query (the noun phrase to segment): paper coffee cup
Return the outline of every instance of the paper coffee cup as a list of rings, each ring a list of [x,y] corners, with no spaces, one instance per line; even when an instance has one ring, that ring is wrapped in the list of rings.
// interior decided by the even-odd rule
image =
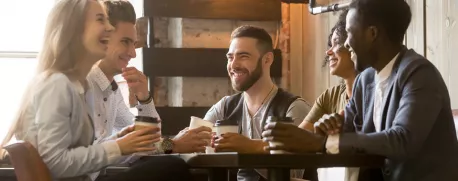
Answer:
[[[192,116],[191,115],[190,126],[189,124],[189,129],[193,129],[203,126],[211,128],[213,128],[213,123],[202,119],[198,117]]]
[[[190,125],[189,124],[189,129],[195,129],[200,127],[203,126],[211,128],[213,131],[213,123],[205,120],[201,118],[193,116],[191,116]],[[210,146],[211,142],[211,140],[205,140],[208,142],[208,146]],[[209,131],[208,134],[211,134]]]
[[[222,134],[231,133],[238,133],[238,127],[239,129],[238,125],[228,125],[226,126],[219,126],[215,127],[216,134],[219,138]]]
[[[215,129],[214,128],[215,133],[215,137],[213,139],[215,140],[220,138],[222,134],[231,133],[239,133],[239,127],[237,122],[234,122],[230,120],[217,120],[214,127]],[[215,146],[217,145],[216,143]]]
[[[215,131],[217,136],[219,137],[223,134],[228,133],[239,133],[239,126],[237,122],[235,122],[228,120],[217,120],[215,124]]]
[[[268,123],[279,122],[291,123],[293,122],[292,118],[288,117],[281,117],[269,116],[266,121],[267,125]],[[270,154],[283,154],[288,153],[288,152],[281,150],[272,150],[271,149]],[[283,144],[279,142],[271,141],[269,141],[269,146],[282,146]]]
[[[134,129],[136,131],[144,128],[151,127],[157,127],[159,123],[158,119],[154,117],[140,116],[136,116],[134,122],[135,122]]]
[[[152,127],[157,127],[159,123],[158,119],[154,117],[140,116],[136,116],[134,122],[134,131],[137,131],[145,128]],[[140,153],[135,153],[135,155],[149,155],[153,153],[151,152],[138,152]],[[150,146],[158,148],[160,143],[159,142],[151,144],[153,145]]]

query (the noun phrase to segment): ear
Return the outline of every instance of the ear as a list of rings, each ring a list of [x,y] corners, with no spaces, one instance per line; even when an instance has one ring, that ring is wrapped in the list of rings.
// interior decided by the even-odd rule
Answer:
[[[379,29],[375,26],[369,26],[368,29],[368,37],[367,37],[371,42],[375,41],[378,37],[380,33]]]
[[[268,52],[264,54],[263,59],[262,59],[264,64],[266,64],[270,66],[273,62],[274,58],[274,56],[273,52]]]

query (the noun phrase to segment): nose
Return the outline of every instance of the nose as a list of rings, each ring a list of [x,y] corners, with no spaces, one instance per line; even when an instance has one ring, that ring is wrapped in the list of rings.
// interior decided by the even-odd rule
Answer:
[[[135,45],[134,45],[130,47],[129,50],[128,54],[131,58],[135,58],[136,56]]]
[[[325,55],[331,56],[334,52],[333,51],[333,47],[330,47],[325,53],[327,54]]]
[[[110,24],[112,23],[109,23],[108,19],[105,24],[105,30],[106,32],[110,32],[114,31],[115,28]]]
[[[352,48],[350,47],[348,38],[347,38],[344,44],[344,47],[349,50]]]

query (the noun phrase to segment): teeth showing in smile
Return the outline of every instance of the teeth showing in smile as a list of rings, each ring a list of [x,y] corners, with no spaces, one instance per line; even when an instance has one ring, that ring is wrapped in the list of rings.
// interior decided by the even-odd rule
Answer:
[[[101,38],[100,43],[107,45],[105,44],[108,44],[108,41],[110,40],[106,39],[102,39]]]
[[[241,76],[245,75],[245,73],[239,72],[233,72],[233,74],[232,72],[233,76],[237,78],[237,77],[241,77]]]
[[[329,62],[330,66],[332,66],[336,64],[337,63],[337,59],[331,59]]]

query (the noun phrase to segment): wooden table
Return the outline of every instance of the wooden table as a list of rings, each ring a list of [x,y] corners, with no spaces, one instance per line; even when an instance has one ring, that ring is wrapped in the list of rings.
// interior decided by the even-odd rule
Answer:
[[[280,154],[276,155],[264,154],[248,154],[226,153],[217,153],[213,154],[171,154],[182,158],[191,168],[208,170],[209,176],[209,181],[223,181],[228,180],[228,170],[236,168],[247,168],[268,169],[268,181],[290,181],[290,169],[324,168],[329,167],[353,167],[376,168],[381,168],[384,164],[385,158],[381,156],[367,155],[348,155],[308,154]],[[103,175],[106,174],[111,175],[124,170],[128,168],[128,166],[122,166],[120,167],[110,167],[100,173]],[[154,157],[163,156],[163,155],[146,156],[154,160]]]
[[[228,176],[228,169],[239,168],[253,168],[268,169],[268,181],[285,181],[290,179],[290,169],[318,168],[335,167],[353,167],[376,168],[381,168],[384,164],[385,158],[381,156],[365,155],[338,155],[316,154],[280,154],[276,155],[264,154],[248,154],[226,153],[218,153],[214,154],[176,154],[181,158],[187,162],[192,168],[201,168],[209,170],[209,181],[220,181],[227,180]]]

